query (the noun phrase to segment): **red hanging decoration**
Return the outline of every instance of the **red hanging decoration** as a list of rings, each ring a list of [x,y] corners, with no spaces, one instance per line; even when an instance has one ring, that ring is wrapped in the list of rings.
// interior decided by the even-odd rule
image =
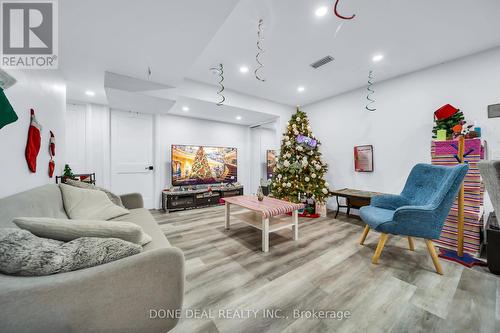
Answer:
[[[25,153],[26,160],[30,171],[34,173],[36,172],[37,161],[37,157],[40,149],[41,143],[41,133],[42,127],[36,119],[35,115],[35,111],[31,108],[31,120],[28,135],[27,143]]]
[[[55,169],[55,162],[51,159],[49,162],[49,178],[53,178],[54,173]]]
[[[339,13],[337,9],[339,1],[340,0],[336,0],[334,7],[334,14],[338,17],[345,20],[349,20],[353,19],[356,15],[354,14],[351,16],[350,17],[344,16],[340,14]]]
[[[52,178],[54,173],[55,167],[55,163],[53,159],[53,158],[55,155],[55,148],[56,150],[55,143],[55,137],[52,131],[50,131],[49,148],[50,161],[49,162],[49,177]]]
[[[55,155],[55,137],[52,131],[50,131],[49,148],[49,153],[50,157],[54,157]]]

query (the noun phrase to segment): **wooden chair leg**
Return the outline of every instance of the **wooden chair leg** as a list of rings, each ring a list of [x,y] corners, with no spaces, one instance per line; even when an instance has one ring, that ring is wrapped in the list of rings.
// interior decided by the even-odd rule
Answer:
[[[414,241],[412,237],[408,236],[408,239],[409,249],[412,251],[416,250],[415,249]]]
[[[384,233],[382,233],[379,241],[374,255],[372,258],[372,262],[373,264],[377,264],[380,256],[385,245],[386,241],[388,237],[388,234]]]
[[[364,245],[364,242],[368,234],[370,229],[369,225],[365,225],[362,235],[359,242],[360,245]]]
[[[426,239],[425,241],[428,249],[428,251],[431,257],[437,273],[442,275],[443,273],[442,268],[437,255],[433,244],[431,240]]]

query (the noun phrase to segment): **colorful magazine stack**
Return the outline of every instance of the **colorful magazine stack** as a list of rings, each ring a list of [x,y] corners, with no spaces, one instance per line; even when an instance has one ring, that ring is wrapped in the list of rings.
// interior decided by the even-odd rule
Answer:
[[[469,165],[469,170],[464,181],[465,188],[464,199],[464,251],[472,255],[476,255],[480,249],[480,230],[483,223],[483,208],[484,188],[478,168],[477,163],[484,158],[484,148],[481,143],[481,139],[469,139],[465,141],[464,159]],[[454,140],[447,141],[432,141],[431,152],[432,164],[450,166],[458,164],[457,156],[458,145],[458,141]],[[439,246],[451,249],[457,249],[457,236],[458,204],[456,199],[446,220],[440,239],[435,241]]]

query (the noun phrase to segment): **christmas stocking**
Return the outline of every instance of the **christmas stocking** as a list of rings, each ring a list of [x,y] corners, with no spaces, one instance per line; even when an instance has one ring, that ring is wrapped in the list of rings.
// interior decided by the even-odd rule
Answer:
[[[28,138],[25,152],[25,156],[28,164],[28,166],[31,172],[36,172],[36,162],[38,154],[40,149],[41,143],[41,133],[42,127],[37,121],[35,117],[35,113],[33,109],[31,109],[31,121],[28,134]]]
[[[49,154],[51,158],[49,162],[49,177],[52,178],[54,173],[55,167],[55,163],[53,159],[53,158],[55,155],[55,137],[52,131],[50,131],[49,148]]]
[[[49,162],[49,178],[52,178],[54,173],[55,167],[55,163],[52,158]]]
[[[0,89],[0,129],[9,124],[14,122],[18,120],[18,118],[2,89]]]

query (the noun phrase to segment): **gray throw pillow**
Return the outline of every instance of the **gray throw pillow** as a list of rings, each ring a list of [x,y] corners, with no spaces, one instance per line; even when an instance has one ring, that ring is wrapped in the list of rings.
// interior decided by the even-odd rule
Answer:
[[[118,221],[82,220],[77,220],[50,218],[26,217],[19,217],[14,219],[13,223],[17,225],[19,228],[27,230],[39,237],[48,238],[63,241],[70,241],[82,237],[117,238],[137,244],[142,245],[149,243],[152,239],[148,234],[146,234],[140,226],[131,222]]]
[[[124,215],[129,214],[128,210],[113,203],[111,201],[104,192],[90,189],[79,188],[65,184],[60,184],[61,193],[65,210],[68,216],[72,219],[108,220]]]
[[[72,271],[104,264],[110,262],[140,253],[143,250],[141,246],[115,238],[98,238],[86,237],[76,239],[67,243],[38,237],[25,230],[13,228],[0,228],[0,272],[4,274],[22,276],[40,276]]]
[[[120,197],[117,195],[103,188],[99,187],[96,186],[90,183],[80,181],[76,180],[68,179],[64,183],[75,187],[77,187],[87,189],[98,190],[104,192],[113,203],[124,208],[125,208]]]

